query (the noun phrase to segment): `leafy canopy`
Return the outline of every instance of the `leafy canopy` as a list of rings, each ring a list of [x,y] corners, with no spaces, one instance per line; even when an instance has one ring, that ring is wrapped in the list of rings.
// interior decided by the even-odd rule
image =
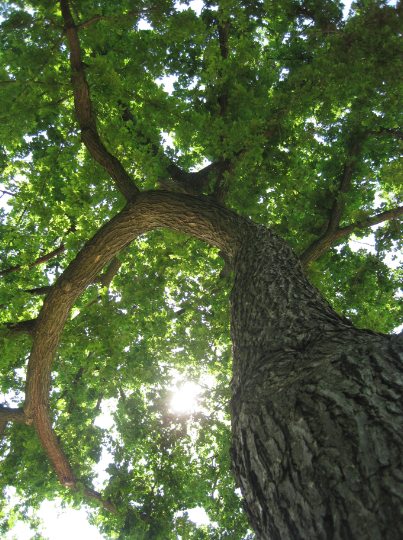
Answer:
[[[239,214],[271,228],[292,245],[313,281],[333,306],[359,326],[387,333],[403,322],[402,267],[389,268],[386,257],[401,249],[403,112],[402,101],[402,7],[377,0],[358,0],[344,21],[341,2],[309,0],[205,1],[199,15],[186,2],[122,0],[93,1],[69,2],[78,34],[83,68],[90,92],[92,113],[100,139],[110,154],[116,157],[141,191],[159,189],[187,190],[172,171],[195,171],[214,163],[199,195],[223,202]],[[226,255],[196,239],[167,230],[155,230],[127,246],[78,299],[63,332],[52,374],[51,408],[54,430],[80,483],[75,492],[61,486],[32,425],[8,422],[1,449],[1,486],[7,503],[6,485],[14,487],[21,500],[10,511],[3,505],[1,531],[6,532],[16,519],[28,519],[27,510],[57,496],[70,505],[92,504],[90,518],[109,538],[164,539],[244,537],[248,526],[229,469],[230,428],[228,407],[231,365],[228,299],[232,277]],[[60,3],[48,0],[1,2],[0,121],[0,156],[3,192],[11,209],[0,209],[0,312],[2,349],[0,382],[5,406],[23,404],[26,362],[33,339],[16,323],[36,318],[49,289],[95,232],[123,208],[125,201],[110,176],[83,143],[72,93],[77,91]],[[102,497],[112,499],[118,513],[110,514],[83,498],[83,486],[92,484],[103,448],[111,455]],[[172,410],[173,380],[203,383],[196,412],[180,413]],[[214,524],[198,528],[178,512],[197,506],[203,507]],[[114,427],[110,432],[98,426],[102,403],[114,403]],[[353,251],[347,243],[353,234],[359,240],[374,232],[375,249]],[[161,81],[167,76],[176,78],[172,94],[166,92]]]

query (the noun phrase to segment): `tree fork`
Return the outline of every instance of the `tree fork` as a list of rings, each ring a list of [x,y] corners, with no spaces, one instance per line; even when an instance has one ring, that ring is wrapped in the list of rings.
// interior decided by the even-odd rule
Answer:
[[[403,215],[403,207],[398,207],[393,209],[377,214],[364,221],[354,223],[350,225],[331,231],[327,230],[319,239],[315,241],[301,254],[300,259],[302,265],[305,270],[308,267],[310,263],[315,261],[323,254],[334,244],[343,238],[353,233],[356,228],[362,230],[391,219],[395,219],[401,215]]]

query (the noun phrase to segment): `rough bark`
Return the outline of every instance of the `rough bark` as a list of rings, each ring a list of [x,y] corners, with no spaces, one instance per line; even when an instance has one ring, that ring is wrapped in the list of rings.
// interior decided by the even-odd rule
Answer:
[[[296,257],[286,243],[265,228],[254,225],[221,206],[205,199],[165,192],[147,192],[139,195],[92,238],[60,277],[46,298],[35,326],[33,346],[27,372],[25,415],[33,419],[38,436],[55,467],[61,483],[75,489],[77,480],[51,426],[49,410],[50,373],[59,338],[72,304],[107,263],[139,235],[161,226],[197,237],[219,247],[231,259],[235,277],[231,301],[231,317],[234,362],[233,395],[231,406],[233,436],[232,463],[233,472],[243,491],[246,509],[251,525],[260,539],[398,539],[403,533],[401,502],[403,493],[400,451],[403,444],[401,399],[403,346],[402,339],[355,329],[349,321],[340,317],[308,281]],[[86,487],[86,494],[101,501],[101,495]],[[112,502],[106,500],[104,507],[115,512]]]
[[[36,327],[36,323],[37,319],[33,319],[29,320],[21,321],[14,323],[3,323],[8,329],[9,330],[15,333],[25,333],[29,335],[33,335],[34,332]]]
[[[403,537],[402,403],[403,375],[403,338],[357,329],[335,312],[306,278],[296,257],[286,243],[269,231],[256,227],[255,232],[236,253],[233,263],[235,280],[231,298],[231,318],[234,368],[231,408],[233,440],[232,453],[232,471],[243,492],[246,510],[250,523],[260,540],[348,540],[396,540]]]

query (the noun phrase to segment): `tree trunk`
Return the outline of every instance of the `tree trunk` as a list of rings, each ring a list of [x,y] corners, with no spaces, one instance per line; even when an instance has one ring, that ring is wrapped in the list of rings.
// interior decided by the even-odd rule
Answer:
[[[285,242],[266,229],[256,226],[255,231],[237,252],[233,261],[235,278],[231,299],[231,318],[234,370],[231,409],[233,438],[232,455],[232,471],[244,495],[244,505],[251,525],[260,540],[338,539],[397,540],[403,538],[403,479],[402,464],[403,432],[402,428],[403,340],[402,336],[388,336],[358,329],[335,312],[306,278],[296,257]]]

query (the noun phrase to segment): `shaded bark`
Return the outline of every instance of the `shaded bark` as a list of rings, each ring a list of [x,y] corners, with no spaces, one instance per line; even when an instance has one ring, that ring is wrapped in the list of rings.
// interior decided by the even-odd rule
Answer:
[[[35,330],[36,326],[37,319],[31,319],[33,320],[18,321],[20,322],[12,323],[3,323],[8,329],[9,330],[15,333],[25,333],[29,335],[33,335]]]
[[[255,233],[236,254],[233,262],[235,279],[231,299],[231,327],[233,347],[233,393],[231,409],[233,439],[232,454],[232,470],[245,498],[245,507],[250,523],[260,540],[338,539],[393,540],[403,537],[403,489],[402,444],[403,337],[389,336],[358,329],[337,314],[310,283],[302,271],[298,260],[286,243],[269,231],[256,227]]]
[[[28,425],[32,425],[32,419],[27,416],[22,408],[18,409],[11,408],[7,408],[1,405],[0,406],[0,440],[2,439],[4,432],[8,422],[23,422]]]
[[[41,287],[30,289],[23,291],[34,295],[44,295],[48,294],[51,290],[51,286],[44,286],[42,287]]]

